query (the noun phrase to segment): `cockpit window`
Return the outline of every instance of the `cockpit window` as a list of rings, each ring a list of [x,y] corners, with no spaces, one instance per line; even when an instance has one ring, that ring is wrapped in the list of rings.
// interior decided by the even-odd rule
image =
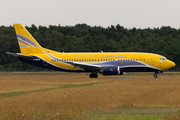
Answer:
[[[159,60],[163,60],[163,61],[168,59],[166,58],[159,58]]]

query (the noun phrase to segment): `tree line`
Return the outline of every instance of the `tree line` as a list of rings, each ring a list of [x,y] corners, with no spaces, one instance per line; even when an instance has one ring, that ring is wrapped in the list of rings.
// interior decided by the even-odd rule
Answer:
[[[90,26],[86,24],[77,24],[74,26],[49,25],[48,27],[44,26],[37,26],[33,24],[30,26],[25,26],[26,28],[39,43],[43,47],[47,48],[61,52],[99,52],[102,50],[105,52],[146,52],[159,54],[164,56],[176,63],[175,69],[179,71],[180,63],[180,29],[176,29],[169,26],[163,26],[160,28],[144,28],[146,29],[136,28],[128,29],[118,24],[115,26],[112,25],[106,28],[99,26]],[[20,52],[15,32],[13,26],[0,26],[0,67],[15,68],[33,68],[35,67],[18,61],[15,57],[5,54],[6,51],[13,52]]]

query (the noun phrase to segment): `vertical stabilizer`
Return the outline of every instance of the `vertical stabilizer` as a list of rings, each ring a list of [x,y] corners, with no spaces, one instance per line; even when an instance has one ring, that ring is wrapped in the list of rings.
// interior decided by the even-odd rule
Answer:
[[[43,48],[39,45],[39,44],[26,29],[26,28],[23,27],[22,24],[14,24],[14,26],[16,34],[20,49],[21,53],[22,54],[29,55],[31,54],[42,53],[41,49]]]

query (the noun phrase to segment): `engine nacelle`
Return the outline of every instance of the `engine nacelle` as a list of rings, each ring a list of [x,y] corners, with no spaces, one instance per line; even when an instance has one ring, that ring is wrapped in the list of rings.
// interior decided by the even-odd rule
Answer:
[[[102,73],[104,75],[121,75],[124,73],[122,72],[121,74],[119,66],[109,66],[107,67],[103,67],[101,71],[99,72]]]

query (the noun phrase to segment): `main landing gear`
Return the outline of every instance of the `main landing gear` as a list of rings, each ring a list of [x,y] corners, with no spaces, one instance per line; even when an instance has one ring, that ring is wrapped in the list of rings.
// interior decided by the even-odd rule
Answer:
[[[88,76],[91,78],[97,78],[98,76],[98,74],[93,72],[94,73],[92,73]]]

